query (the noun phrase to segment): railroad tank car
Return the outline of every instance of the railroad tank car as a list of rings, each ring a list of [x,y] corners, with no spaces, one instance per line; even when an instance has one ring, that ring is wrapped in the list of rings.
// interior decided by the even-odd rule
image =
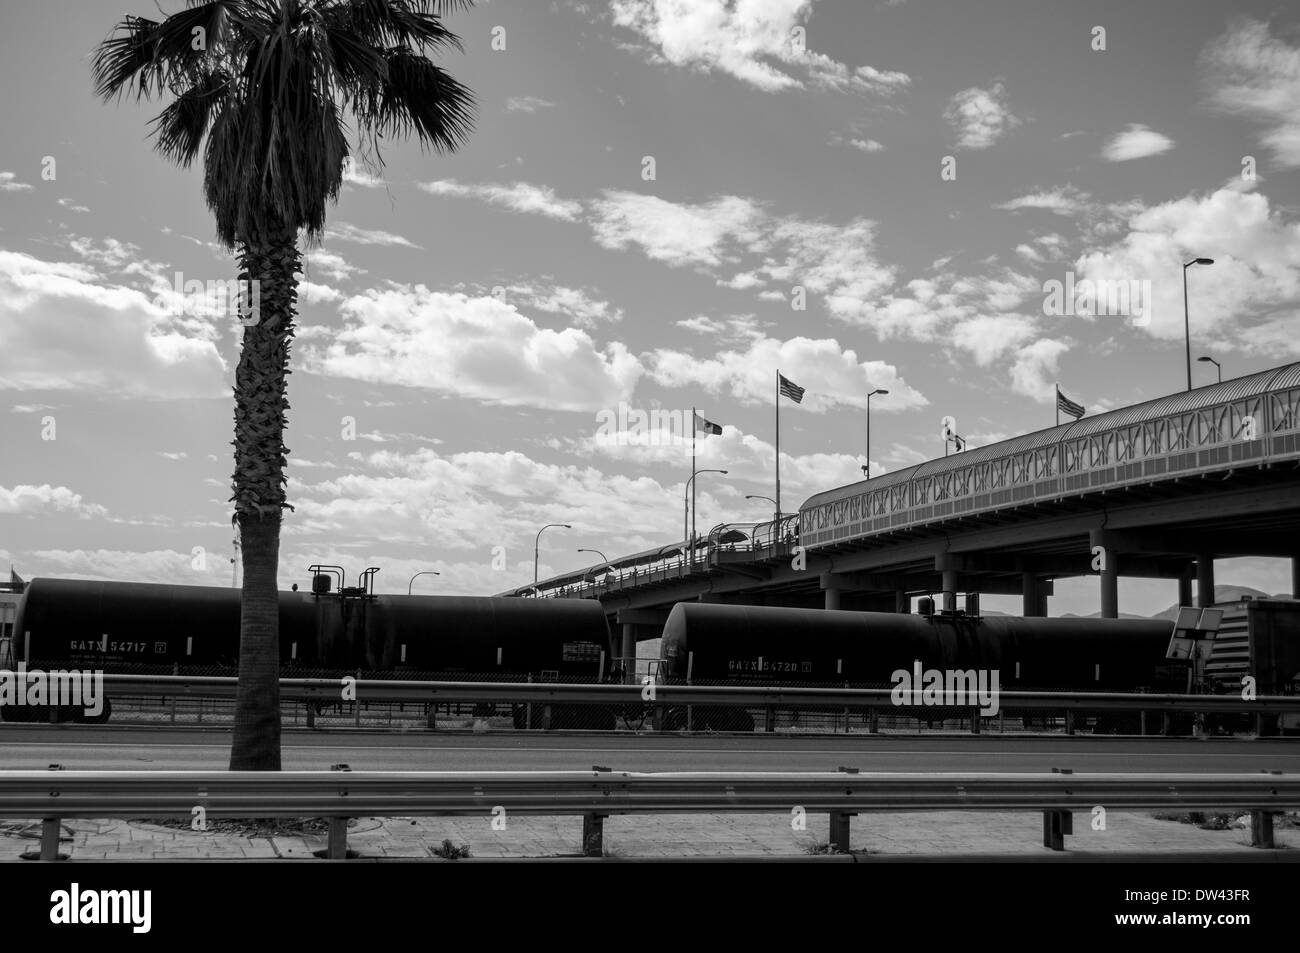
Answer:
[[[1156,686],[1167,679],[1165,655],[1173,628],[1168,621],[1064,618],[975,617],[680,603],[670,612],[662,634],[661,656],[664,675],[671,680],[691,680],[822,683],[889,684],[894,670],[911,670],[916,660],[925,668],[999,670],[1001,686],[1054,690],[1123,690]]]
[[[669,682],[789,683],[891,687],[895,670],[911,672],[918,661],[923,669],[998,671],[999,690],[1122,691],[1184,691],[1187,667],[1165,660],[1173,625],[1168,621],[1065,618],[972,617],[946,614],[920,615],[832,610],[680,603],[670,612],[661,641],[661,674]],[[703,723],[750,731],[752,719],[733,710],[703,710]]]
[[[498,680],[598,678],[613,657],[608,624],[600,605],[592,601],[484,597],[375,595],[360,588],[310,592],[281,591],[279,637],[283,676],[359,673],[364,677],[387,673],[453,679],[470,676]],[[113,672],[161,674],[196,669],[234,674],[238,659],[241,596],[238,589],[39,578],[30,581],[17,611],[12,658],[32,669],[79,668]]]

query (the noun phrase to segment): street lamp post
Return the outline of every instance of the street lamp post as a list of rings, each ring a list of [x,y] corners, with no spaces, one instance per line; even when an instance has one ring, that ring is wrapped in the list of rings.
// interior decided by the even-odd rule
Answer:
[[[538,581],[539,553],[540,537],[546,528],[559,527],[571,529],[573,527],[569,524],[547,524],[540,529],[536,535],[535,544],[534,577],[534,586]]]
[[[776,501],[772,498],[760,495],[746,495],[745,499],[749,500],[752,499],[763,500],[772,503],[774,507],[774,520],[772,524],[772,542],[774,546],[778,537],[781,514],[776,509]]]
[[[580,548],[576,551],[580,553],[588,552],[596,554],[601,557],[607,568],[609,564],[609,560],[602,551],[592,549]],[[593,586],[595,581],[592,576]]]
[[[1188,310],[1187,275],[1187,269],[1194,265],[1213,265],[1214,259],[1199,257],[1183,264],[1183,280],[1185,323],[1186,356],[1187,388],[1189,392],[1192,388],[1190,348],[1190,328]]]
[[[440,575],[440,572],[436,571],[420,571],[413,575],[408,585],[408,596],[412,594],[412,588],[414,579],[426,574]]]
[[[866,433],[866,452],[867,464],[863,471],[867,479],[871,479],[869,474],[871,448],[870,439],[870,401],[871,397],[878,394],[882,395],[886,395],[890,392],[886,389],[877,388],[868,393],[867,398]]]
[[[1206,356],[1197,357],[1198,362],[1208,362],[1214,364],[1217,371],[1218,383],[1222,383],[1222,369],[1219,362],[1211,357]]]
[[[695,514],[692,510],[688,535],[687,528],[684,524],[684,531],[691,569],[694,569],[694,534]],[[726,475],[729,471],[718,469],[707,469],[694,472],[687,482],[684,493],[684,510],[690,498],[691,488],[696,477],[705,473],[717,473]]]

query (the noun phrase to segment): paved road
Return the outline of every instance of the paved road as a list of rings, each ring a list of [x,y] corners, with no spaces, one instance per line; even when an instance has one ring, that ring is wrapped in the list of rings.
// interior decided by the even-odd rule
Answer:
[[[542,736],[401,734],[343,730],[327,732],[286,732],[282,739],[284,768],[313,771],[344,761],[355,770],[585,770],[596,764],[622,771],[818,771],[850,766],[866,771],[1044,771],[1054,767],[1093,772],[1252,772],[1260,770],[1300,771],[1300,740],[1288,740],[1105,739],[1089,737],[934,737],[898,736],[836,738],[547,735]],[[123,769],[164,770],[222,769],[228,764],[229,732],[146,728],[56,728],[7,725],[0,729],[0,769],[42,769],[55,762],[67,769],[100,770]]]

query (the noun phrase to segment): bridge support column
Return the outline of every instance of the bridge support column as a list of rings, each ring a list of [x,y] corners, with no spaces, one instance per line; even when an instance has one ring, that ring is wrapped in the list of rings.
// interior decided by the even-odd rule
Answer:
[[[902,614],[908,614],[911,610],[909,593],[903,589],[895,589],[895,607],[894,612]]]
[[[1196,562],[1197,570],[1197,606],[1203,608],[1213,606],[1215,599],[1214,557],[1212,553],[1198,554]]]
[[[1178,606],[1184,607],[1193,605],[1192,578],[1191,573],[1185,573],[1178,578]]]
[[[1100,571],[1100,586],[1101,618],[1115,619],[1119,618],[1118,605],[1118,573],[1114,554],[1110,554],[1105,568]]]
[[[1100,595],[1100,617],[1114,619],[1119,618],[1118,605],[1118,583],[1119,555],[1110,534],[1101,529],[1093,529],[1090,534],[1089,544],[1092,552],[1092,566],[1099,575]]]
[[[1291,594],[1293,599],[1300,599],[1300,557],[1293,557],[1291,560],[1291,576],[1292,580],[1291,587]]]
[[[636,664],[635,660],[637,643],[634,623],[623,623],[620,654],[625,661],[625,667],[623,681],[629,683],[635,681],[636,671]]]
[[[1043,596],[1037,576],[1031,572],[1024,572],[1022,576],[1022,615],[1026,617],[1041,617],[1046,615]]]
[[[824,608],[828,610],[838,610],[840,607],[840,587],[831,574],[826,573],[821,575],[821,586],[824,592]]]
[[[956,612],[956,594],[959,584],[959,577],[957,570],[946,569],[942,571],[943,610],[947,612]]]

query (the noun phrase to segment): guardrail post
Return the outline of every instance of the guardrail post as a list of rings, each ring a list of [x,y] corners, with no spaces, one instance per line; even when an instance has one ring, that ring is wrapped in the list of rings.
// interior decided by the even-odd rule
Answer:
[[[314,729],[316,722],[317,706],[310,696],[305,700],[306,714],[306,726],[310,729]]]
[[[61,829],[61,818],[57,817],[42,818],[42,823],[39,858],[43,862],[52,862],[68,859],[66,855],[60,855],[58,848]],[[49,770],[54,771],[62,770],[62,766],[58,764],[49,764]]]
[[[848,852],[850,848],[850,820],[854,815],[846,812],[834,811],[830,813],[829,830],[829,845],[832,852]]]
[[[774,706],[767,706],[765,709],[765,732],[769,734],[774,733],[776,729],[776,714]]]
[[[1061,810],[1043,811],[1043,840],[1044,846],[1056,851],[1064,851],[1064,836],[1073,834],[1072,823],[1072,812]],[[1052,768],[1052,774],[1072,774],[1072,769],[1066,769]]]
[[[879,716],[877,708],[873,706],[869,709],[869,734],[879,734]]]
[[[971,733],[978,736],[981,732],[980,717],[980,710],[977,706],[970,710],[971,724]]]
[[[603,826],[606,815],[594,813],[583,814],[582,841],[582,856],[597,857],[603,856]]]
[[[1257,809],[1251,812],[1251,819],[1252,847],[1267,849],[1275,849],[1273,815],[1271,811]]]
[[[347,831],[348,817],[330,816],[328,820],[328,836],[326,852],[326,859],[335,860],[347,860]],[[350,772],[350,767],[346,764],[336,764],[331,766],[332,771]]]
[[[1251,811],[1251,829],[1252,839],[1251,846],[1263,849],[1275,849],[1273,812],[1266,809],[1256,809]],[[1279,775],[1283,772],[1266,770],[1261,773],[1273,775]]]
[[[436,703],[430,703],[426,708],[426,718],[427,728],[432,731],[437,731],[437,711],[438,707]]]
[[[1074,733],[1074,728],[1073,711],[1068,709],[1065,712],[1065,734],[1071,737]]]

